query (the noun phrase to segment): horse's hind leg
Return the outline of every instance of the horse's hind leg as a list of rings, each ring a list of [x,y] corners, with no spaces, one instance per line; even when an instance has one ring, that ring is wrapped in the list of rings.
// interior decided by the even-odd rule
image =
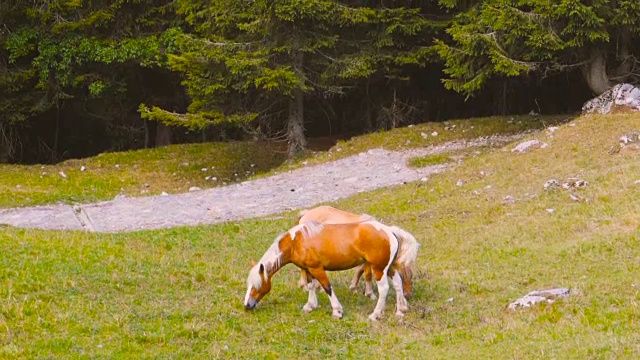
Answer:
[[[353,278],[349,287],[350,291],[355,291],[359,282],[360,277],[362,276],[365,271],[364,266],[365,268],[365,263],[357,268]]]
[[[303,311],[307,313],[311,312],[319,307],[316,293],[317,281],[313,278],[307,285],[307,289],[309,293],[308,297],[308,301],[303,307]],[[306,280],[306,275],[305,278]]]
[[[395,271],[392,277],[392,281],[396,295],[396,317],[403,317],[405,312],[408,311],[408,305],[405,297],[403,291],[403,284],[402,279],[399,272]]]
[[[332,314],[333,317],[338,319],[342,318],[343,314],[343,308],[334,292],[324,269],[320,268],[316,269],[309,269],[309,271],[314,278],[318,281],[325,291],[329,297],[333,311]]]
[[[372,274],[371,266],[368,264],[364,264],[363,267],[364,267],[365,287],[365,296],[369,297],[372,300],[376,300],[376,296],[373,291],[373,287]]]
[[[305,270],[301,270],[301,276],[299,282],[299,287],[304,288],[306,288],[308,283],[313,280],[307,277],[307,274]]]

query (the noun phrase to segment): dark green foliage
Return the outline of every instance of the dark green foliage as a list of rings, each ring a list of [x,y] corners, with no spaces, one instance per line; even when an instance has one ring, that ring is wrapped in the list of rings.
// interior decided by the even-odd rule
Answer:
[[[517,76],[531,72],[547,74],[588,68],[595,59],[594,50],[603,52],[604,61],[608,61],[608,68],[596,69],[600,72],[607,71],[621,80],[639,77],[630,70],[635,58],[630,58],[632,48],[637,46],[640,39],[640,2],[633,0],[610,1],[548,0],[486,0],[477,2],[474,6],[458,15],[454,23],[447,31],[453,41],[453,45],[445,39],[437,39],[437,49],[447,66],[444,72],[449,76],[444,81],[445,87],[468,94],[476,93],[493,76]],[[586,80],[591,83],[593,75],[585,74]],[[593,86],[594,92],[600,92]]]
[[[603,1],[555,0],[393,0],[342,1],[332,0],[269,0],[155,1],[145,0],[89,1],[69,0],[41,1],[11,0],[0,2],[0,162],[25,159],[52,161],[104,151],[147,147],[171,141],[202,141],[243,137],[287,139],[291,157],[306,146],[305,135],[331,135],[391,128],[409,123],[484,115],[575,110],[592,92],[600,92],[615,82],[640,80],[636,57],[640,42],[640,3],[634,0]],[[469,101],[447,89],[478,97]],[[573,98],[560,100],[559,94],[570,94]]]

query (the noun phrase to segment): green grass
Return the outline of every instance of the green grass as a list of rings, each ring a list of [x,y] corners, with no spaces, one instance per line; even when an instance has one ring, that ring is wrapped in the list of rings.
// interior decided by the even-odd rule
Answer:
[[[66,161],[56,165],[23,166],[19,165],[0,165],[0,207],[26,206],[59,202],[90,202],[113,199],[118,194],[129,196],[157,195],[163,192],[171,193],[186,192],[193,186],[205,188],[244,180],[256,174],[263,173],[283,163],[286,157],[285,153],[272,144],[257,142],[231,142],[223,143],[176,145],[153,149],[114,153],[105,153],[91,158]],[[60,175],[61,171],[65,173],[66,178]]]
[[[269,175],[310,164],[316,164],[355,154],[372,148],[381,147],[394,150],[438,144],[450,140],[490,135],[496,133],[511,133],[540,128],[566,120],[567,116],[520,116],[516,117],[498,117],[451,121],[446,123],[428,123],[409,128],[403,128],[371,134],[340,142],[328,151],[309,151],[294,162],[285,162],[286,144],[258,142],[237,142],[206,144],[176,145],[154,149],[102,154],[93,158],[71,160],[55,165],[22,166],[18,165],[0,165],[0,207],[28,206],[60,202],[67,203],[85,203],[113,199],[116,195],[141,196],[186,192],[192,187],[209,188],[221,185]],[[421,136],[422,132],[429,134],[426,140]],[[439,136],[431,136],[433,131],[439,132]],[[61,170],[67,175],[66,179],[60,175]],[[217,180],[206,180],[214,176]],[[81,172],[83,166],[87,169]]]
[[[421,147],[440,144],[449,141],[465,139],[470,139],[497,134],[505,135],[537,130],[569,121],[573,117],[566,115],[542,116],[519,115],[521,116],[498,116],[448,121],[444,122],[426,123],[410,127],[397,128],[389,131],[381,131],[340,141],[328,151],[317,155],[313,158],[303,160],[312,163],[322,162],[352,155],[374,148],[383,148],[389,150],[397,150]]]
[[[328,298],[319,293],[321,308],[310,315],[301,312],[307,294],[297,288],[298,270],[290,264],[274,277],[273,289],[254,312],[245,312],[242,308],[250,259],[260,257],[276,236],[292,225],[296,214],[290,213],[279,219],[251,220],[230,224],[111,235],[0,228],[0,358],[30,359],[35,358],[75,359],[80,358],[356,358],[513,359],[549,358],[566,359],[637,359],[640,354],[640,203],[637,199],[640,192],[640,150],[632,144],[614,154],[608,154],[621,135],[639,129],[639,115],[583,117],[551,134],[542,132],[533,136],[548,143],[549,147],[521,154],[511,153],[512,145],[464,158],[459,166],[423,181],[362,194],[337,202],[336,206],[356,212],[365,212],[412,232],[422,244],[409,312],[401,323],[393,317],[394,295],[390,294],[385,318],[377,324],[366,321],[375,304],[364,296],[347,291],[351,272],[329,274],[346,314],[342,320],[332,320]],[[559,286],[571,287],[577,295],[517,312],[506,311],[507,304],[530,291]],[[567,190],[543,190],[544,182],[552,178],[564,180],[574,176],[589,181],[588,187],[571,190],[587,201],[572,201]]]
[[[409,161],[409,165],[413,167],[417,167],[417,168],[430,166],[444,164],[452,162],[456,160],[450,156],[452,154],[444,153],[442,154],[437,154],[420,157],[411,158]]]

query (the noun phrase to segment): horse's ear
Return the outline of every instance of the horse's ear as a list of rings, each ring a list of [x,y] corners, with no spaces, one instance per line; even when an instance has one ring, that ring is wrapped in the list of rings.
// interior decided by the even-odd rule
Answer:
[[[251,259],[251,267],[253,268],[256,264],[255,260]]]
[[[261,263],[260,262],[259,268],[259,272],[260,274],[264,274],[265,270],[264,265]]]

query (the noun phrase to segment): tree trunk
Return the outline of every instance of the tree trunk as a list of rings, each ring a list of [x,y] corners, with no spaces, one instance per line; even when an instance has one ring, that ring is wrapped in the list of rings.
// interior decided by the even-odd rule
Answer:
[[[373,130],[372,114],[370,92],[369,93],[370,87],[370,81],[368,78],[367,83],[365,88],[366,94],[366,100],[365,98],[366,103],[365,126],[364,126],[366,134],[367,133],[371,133]]]
[[[160,122],[158,122],[156,130],[155,147],[159,147],[166,146],[170,145],[172,140],[171,139],[172,137],[171,128]]]
[[[293,98],[289,100],[288,132],[288,156],[290,159],[294,157],[304,150],[307,145],[305,137],[303,123],[304,125],[304,96],[302,90],[295,90]]]
[[[288,128],[288,158],[291,159],[303,151],[307,145],[304,132],[304,92],[300,89],[293,90],[293,96],[289,101]],[[303,69],[304,61],[304,54],[299,49],[297,43],[292,50],[293,54],[293,66],[294,70],[297,74],[299,79],[304,79]]]
[[[590,89],[597,95],[599,95],[608,90],[610,86],[609,78],[607,74],[606,63],[606,50],[598,48],[593,48],[591,51],[591,57],[589,62],[583,69],[583,75]]]
[[[623,26],[620,31],[620,37],[618,43],[617,59],[621,61],[617,68],[610,74],[610,78],[618,82],[626,82],[631,74],[633,70],[634,59],[630,48],[632,40],[632,35],[628,26]]]
[[[144,119],[144,130],[145,134],[144,141],[144,149],[149,148],[150,136],[150,131],[147,119]]]
[[[57,162],[59,159],[59,148],[60,126],[60,107],[57,103],[56,106],[56,111],[55,128],[54,132],[53,153],[53,160]]]

